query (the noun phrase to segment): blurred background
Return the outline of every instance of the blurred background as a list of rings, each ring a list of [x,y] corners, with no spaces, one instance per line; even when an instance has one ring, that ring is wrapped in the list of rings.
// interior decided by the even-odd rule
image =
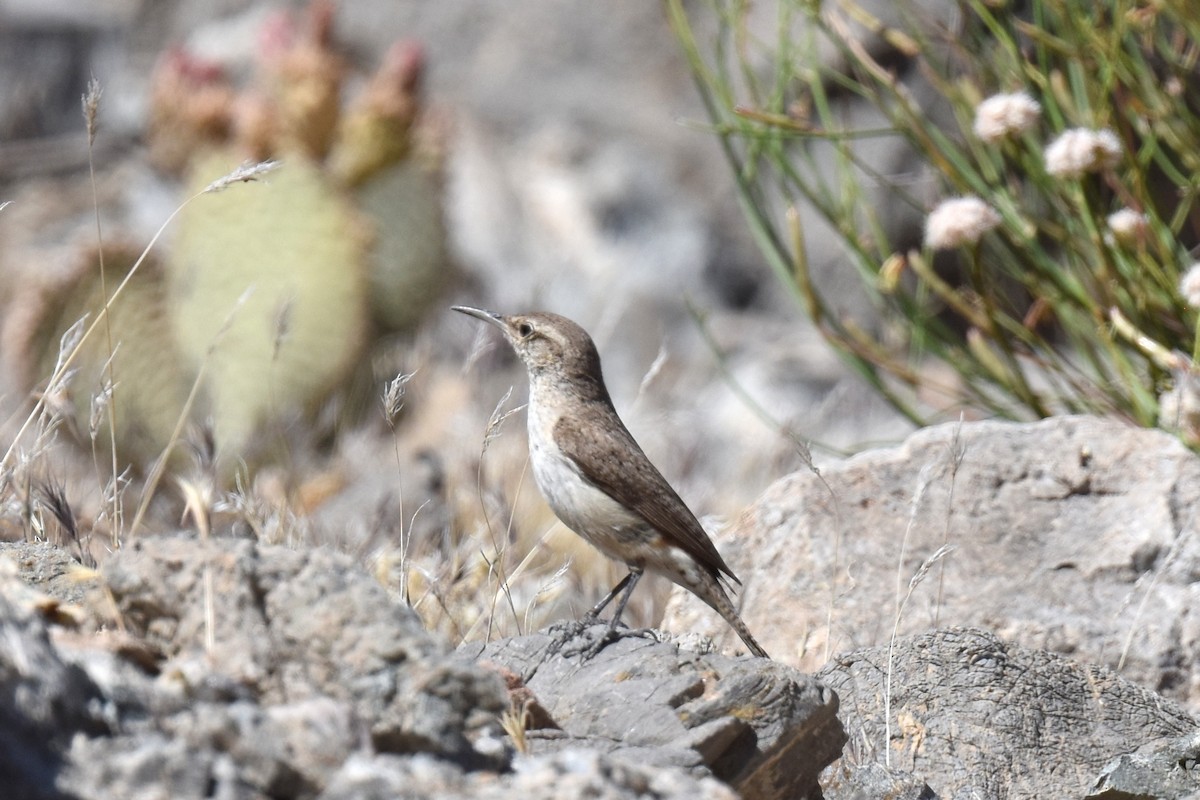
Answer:
[[[524,373],[493,334],[447,308],[457,302],[505,312],[545,309],[574,318],[595,337],[617,408],[652,459],[711,529],[737,514],[774,479],[806,464],[801,442],[811,442],[816,463],[901,436],[911,427],[840,364],[766,265],[739,210],[736,191],[663,5],[634,0],[598,4],[350,1],[334,3],[0,0],[0,395],[0,534],[9,539],[48,538],[94,561],[133,538],[176,527],[297,544],[329,544],[361,555],[383,582],[454,639],[525,629],[587,608],[623,573],[578,543],[546,510],[525,468]],[[840,312],[871,317],[851,278],[839,289],[840,244],[814,227],[808,238],[809,261],[827,276]],[[240,165],[271,159],[282,165],[250,182],[204,191]],[[665,596],[663,586],[642,596],[641,622],[655,621]],[[126,277],[106,319],[98,311]]]

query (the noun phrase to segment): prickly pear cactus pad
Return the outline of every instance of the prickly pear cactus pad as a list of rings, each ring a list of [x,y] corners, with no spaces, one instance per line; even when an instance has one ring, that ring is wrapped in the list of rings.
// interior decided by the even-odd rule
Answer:
[[[373,222],[370,255],[370,299],[374,321],[386,332],[414,329],[423,317],[455,280],[455,271],[447,249],[447,240],[441,205],[441,193],[433,170],[414,159],[396,165],[355,188],[354,194],[363,212]]]
[[[239,458],[265,421],[311,411],[348,372],[363,352],[368,315],[364,236],[348,200],[306,156],[283,154],[283,166],[260,183],[200,197],[189,205],[178,221],[178,234],[168,260],[170,317],[181,352],[191,369],[204,372],[203,387],[209,403],[219,454]],[[225,154],[199,159],[192,171],[192,188],[196,191],[237,165],[238,158]]]
[[[162,454],[182,413],[192,380],[173,345],[171,326],[165,312],[165,280],[159,265],[148,258],[112,303],[107,327],[102,324],[81,344],[73,362],[76,373],[67,383],[66,404],[72,413],[71,429],[84,444],[93,437],[98,451],[106,452],[114,437],[121,459],[143,465]],[[31,296],[19,298],[23,313],[5,320],[5,346],[27,385],[43,387],[54,370],[64,332],[86,315],[88,324],[97,319],[104,305],[98,255],[94,250],[81,260],[78,272],[60,285],[31,289]],[[107,291],[111,295],[135,262],[141,250],[108,244],[104,251]],[[114,388],[106,402],[111,403],[117,435],[110,437],[109,416],[103,406],[93,413],[94,404],[111,384]],[[107,365],[112,356],[111,383]]]

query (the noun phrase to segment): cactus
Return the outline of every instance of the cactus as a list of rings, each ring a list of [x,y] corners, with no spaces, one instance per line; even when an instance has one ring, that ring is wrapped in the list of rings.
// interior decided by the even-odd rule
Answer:
[[[170,321],[181,352],[191,370],[205,372],[204,384],[219,452],[240,454],[264,421],[294,412],[309,413],[350,370],[361,355],[366,333],[367,290],[362,229],[346,197],[328,182],[317,165],[297,153],[265,182],[198,198],[183,212],[167,265]],[[236,164],[236,157],[216,154],[198,161],[193,170],[197,190]]]
[[[107,413],[91,414],[93,400],[102,394],[106,384],[111,330],[113,391],[112,400],[119,456],[126,461],[144,465],[162,453],[181,415],[192,380],[173,345],[171,327],[165,315],[165,279],[156,262],[146,260],[111,306],[109,320],[82,343],[73,363],[76,373],[68,385],[66,404],[74,413],[69,427],[83,443],[94,434],[97,447],[106,452],[110,441]],[[31,296],[19,298],[13,303],[23,311],[6,320],[5,345],[25,385],[33,386],[51,376],[59,355],[60,336],[81,317],[95,320],[105,304],[98,267],[99,253],[91,251],[67,281],[30,290]],[[141,251],[130,247],[110,244],[103,252],[109,295],[128,273]]]
[[[238,71],[177,46],[165,53],[153,76],[148,142],[153,164],[171,176],[182,176],[190,195],[247,159],[280,158],[284,166],[263,182],[194,198],[182,209],[161,271],[144,266],[113,313],[113,327],[123,340],[117,362],[117,435],[121,452],[142,465],[159,454],[173,431],[194,380],[201,390],[190,415],[193,421],[209,419],[226,470],[249,453],[277,421],[310,415],[365,358],[372,334],[413,330],[453,276],[447,255],[438,170],[414,143],[424,57],[419,46],[405,41],[394,46],[360,93],[343,110],[340,98],[348,67],[332,46],[333,4],[317,0],[299,22],[283,12],[265,25],[256,70],[245,86],[234,86]],[[101,301],[91,273],[78,275],[73,289],[48,294],[36,336],[25,336],[28,387],[50,374],[59,335],[86,310],[95,313]],[[72,400],[86,410],[108,353],[88,349]]]
[[[406,161],[394,166],[357,188],[354,195],[364,213],[372,223],[369,256],[370,297],[372,317],[379,328],[385,331],[401,331],[413,329],[453,282],[455,274],[448,252],[437,177],[430,169],[413,161]]]
[[[455,271],[448,254],[442,206],[441,153],[433,151],[427,142],[417,142],[413,128],[419,104],[424,55],[418,43],[402,41],[392,45],[374,76],[342,119],[329,161],[329,172],[352,191],[356,201],[373,226],[369,250],[372,318],[382,332],[413,330],[426,312],[454,281]]]

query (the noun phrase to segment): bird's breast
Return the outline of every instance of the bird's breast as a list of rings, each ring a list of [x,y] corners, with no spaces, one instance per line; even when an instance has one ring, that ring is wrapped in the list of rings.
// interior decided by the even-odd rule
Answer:
[[[536,482],[548,504],[562,522],[577,533],[592,541],[610,536],[615,532],[643,524],[640,518],[585,479],[578,465],[561,451],[553,437],[554,427],[560,416],[559,410],[550,405],[535,402],[531,397],[528,413],[530,459]]]

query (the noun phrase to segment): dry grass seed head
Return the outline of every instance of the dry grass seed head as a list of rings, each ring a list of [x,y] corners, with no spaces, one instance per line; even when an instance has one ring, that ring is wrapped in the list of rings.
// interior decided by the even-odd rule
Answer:
[[[407,383],[415,376],[416,371],[409,373],[402,373],[392,380],[386,383],[382,400],[385,419],[388,423],[389,427],[393,427],[404,405],[404,398]]]
[[[100,428],[104,421],[107,408],[113,396],[114,386],[106,371],[105,376],[102,380],[100,391],[91,397],[88,431],[91,442],[95,445]]]
[[[255,182],[267,174],[281,167],[282,163],[276,159],[258,162],[246,162],[231,172],[209,184],[201,193],[206,194],[222,191],[237,183]]]
[[[480,456],[484,455],[491,444],[499,435],[504,422],[511,416],[526,408],[524,404],[515,407],[505,412],[501,412],[511,396],[514,387],[510,386],[495,407],[489,419],[482,444]]]
[[[526,737],[526,733],[532,721],[532,716],[529,711],[529,699],[525,698],[518,704],[504,711],[501,716],[501,726],[510,738],[515,749],[520,753],[529,754],[529,744]]]
[[[98,114],[100,102],[102,95],[102,88],[98,80],[93,76],[88,82],[86,91],[82,98],[82,109],[85,120],[89,143],[89,146],[93,144],[98,128]]]
[[[82,537],[78,519],[67,498],[65,487],[49,479],[38,483],[36,490],[38,504],[49,512],[61,527],[67,538],[76,548],[78,561],[86,566],[93,568],[97,565]]]

